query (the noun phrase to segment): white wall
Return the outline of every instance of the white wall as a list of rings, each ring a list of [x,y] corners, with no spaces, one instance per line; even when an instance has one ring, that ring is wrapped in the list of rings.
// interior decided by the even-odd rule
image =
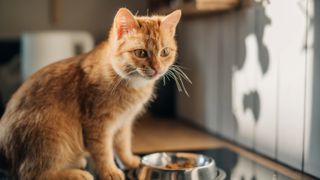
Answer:
[[[250,8],[227,14],[203,18],[204,17],[185,18],[180,26],[179,32],[181,63],[186,66],[192,65],[190,75],[195,84],[189,88],[192,93],[190,98],[178,95],[179,115],[208,129],[212,132],[269,157],[295,168],[320,177],[320,144],[318,139],[320,131],[320,117],[318,108],[319,102],[319,67],[320,58],[318,49],[320,40],[319,34],[320,10],[320,3],[316,0],[270,0],[270,4],[264,5],[255,2]],[[198,111],[193,111],[199,107]],[[210,98],[215,96],[219,98]]]

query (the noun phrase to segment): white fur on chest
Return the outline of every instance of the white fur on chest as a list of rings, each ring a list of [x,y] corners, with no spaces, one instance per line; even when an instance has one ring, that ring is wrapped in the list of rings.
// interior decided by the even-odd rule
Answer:
[[[149,89],[144,89],[142,88],[140,92],[138,91],[134,93],[138,93],[134,95],[137,97],[131,99],[128,97],[129,100],[127,101],[125,109],[118,112],[114,118],[115,118],[116,123],[114,127],[115,129],[113,130],[117,130],[126,124],[131,124],[136,118],[136,116],[140,114],[144,109],[145,104],[149,101],[151,97],[153,92],[153,88],[148,87],[144,87]],[[141,85],[144,86],[141,84],[135,84],[139,86]],[[122,99],[125,101],[126,101],[126,99]],[[122,103],[124,102],[120,102],[118,103]],[[141,82],[141,83],[145,83],[144,82]],[[145,82],[146,83],[148,83],[149,82]]]
[[[141,103],[127,109],[116,116],[116,119],[117,123],[115,128],[116,130],[120,128],[124,125],[128,123],[132,123],[135,119],[138,114],[143,110],[143,104]]]
[[[134,77],[130,79],[130,85],[135,88],[139,88],[145,86],[149,83],[150,83],[150,80],[148,80],[142,77]]]

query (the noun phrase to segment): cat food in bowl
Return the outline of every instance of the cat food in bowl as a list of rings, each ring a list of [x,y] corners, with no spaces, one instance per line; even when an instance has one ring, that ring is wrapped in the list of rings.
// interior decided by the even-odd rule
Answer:
[[[225,173],[217,168],[214,159],[200,154],[186,153],[176,153],[164,152],[162,153],[155,153],[144,156],[141,161],[141,165],[138,170],[137,175],[139,180],[200,180],[208,180],[225,179]]]
[[[191,160],[187,160],[179,162],[171,163],[166,164],[165,168],[174,170],[177,169],[192,168],[196,167],[196,163],[195,165],[196,162]]]

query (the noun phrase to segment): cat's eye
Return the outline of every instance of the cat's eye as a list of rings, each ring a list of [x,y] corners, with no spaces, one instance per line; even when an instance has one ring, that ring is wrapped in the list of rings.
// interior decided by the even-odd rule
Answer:
[[[170,53],[170,49],[166,47],[167,48],[162,49],[160,53],[160,56],[163,57],[167,57]]]
[[[148,56],[148,52],[146,50],[142,49],[138,49],[134,50],[135,57],[136,56],[139,58],[147,58]]]

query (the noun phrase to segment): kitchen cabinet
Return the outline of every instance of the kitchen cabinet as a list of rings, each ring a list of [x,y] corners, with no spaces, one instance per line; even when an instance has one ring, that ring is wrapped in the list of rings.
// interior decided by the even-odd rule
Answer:
[[[320,137],[320,98],[319,94],[320,88],[319,78],[320,74],[320,36],[320,3],[315,0],[270,0],[270,3],[262,4],[255,1],[251,7],[230,13],[202,18],[187,18],[182,21],[183,28],[179,31],[182,45],[189,48],[181,50],[181,63],[198,70],[191,73],[195,82],[190,88],[192,96],[188,99],[178,95],[178,106],[180,115],[197,114],[193,116],[187,116],[191,122],[199,125],[225,138],[270,158],[320,178],[320,148],[318,137]],[[208,80],[212,85],[206,84]]]
[[[179,54],[179,59],[185,68],[184,70],[194,84],[186,86],[189,93],[189,98],[183,92],[177,93],[177,112],[178,116],[190,121],[194,124],[200,126],[213,133],[216,133],[219,128],[218,125],[218,106],[219,108],[218,99],[219,82],[218,69],[218,60],[219,50],[217,37],[219,25],[215,17],[210,17],[195,21],[191,19],[184,21],[179,28],[179,37],[178,38],[180,51],[184,53]],[[198,44],[193,42],[203,42]],[[189,29],[186,31],[183,29]]]
[[[236,13],[232,13],[220,17],[219,22],[219,31],[220,35],[216,38],[216,41],[219,41],[219,45],[221,48],[219,59],[219,92],[221,92],[219,99],[219,111],[218,118],[221,125],[218,131],[219,134],[229,140],[234,141],[236,133],[237,128],[237,124],[236,120],[233,115],[232,108],[232,73],[233,69],[236,64],[235,63],[237,59],[237,54],[236,48],[237,44],[236,37]]]

